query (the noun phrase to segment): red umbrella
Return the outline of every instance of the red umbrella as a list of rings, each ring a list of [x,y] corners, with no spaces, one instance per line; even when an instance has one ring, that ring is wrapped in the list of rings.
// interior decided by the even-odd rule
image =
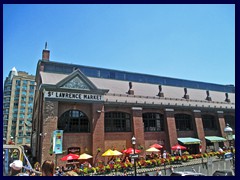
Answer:
[[[184,146],[182,146],[178,144],[176,145],[171,147],[172,150],[185,150],[188,149]]]
[[[134,154],[134,149],[133,148],[129,148],[124,150],[121,152],[128,154]],[[141,151],[137,149],[135,149],[135,153],[140,153]]]
[[[149,147],[153,147],[159,149],[163,148],[164,147],[158,144],[154,144]]]
[[[79,158],[79,155],[75,154],[71,154],[71,153],[61,158],[62,161],[73,160],[75,160]]]

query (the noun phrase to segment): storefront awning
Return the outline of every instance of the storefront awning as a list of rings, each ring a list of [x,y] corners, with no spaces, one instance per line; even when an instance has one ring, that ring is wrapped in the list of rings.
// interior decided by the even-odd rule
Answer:
[[[200,140],[196,138],[187,137],[185,138],[178,138],[178,142],[179,141],[184,144],[200,144],[201,141]]]
[[[206,136],[205,139],[209,140],[211,142],[221,142],[226,141],[226,139],[222,137],[214,136]]]

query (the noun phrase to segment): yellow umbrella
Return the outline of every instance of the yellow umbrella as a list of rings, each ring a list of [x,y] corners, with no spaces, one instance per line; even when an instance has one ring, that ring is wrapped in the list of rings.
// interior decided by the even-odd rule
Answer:
[[[117,156],[122,155],[122,153],[116,150],[112,151],[114,150],[108,149],[107,151],[102,154],[102,156]]]
[[[114,155],[117,156],[122,155],[122,153],[116,150],[112,151],[116,154]]]
[[[78,159],[88,159],[92,158],[92,156],[88,154],[84,153],[80,155]]]
[[[150,148],[145,151],[150,152],[157,152],[161,151],[153,147]]]

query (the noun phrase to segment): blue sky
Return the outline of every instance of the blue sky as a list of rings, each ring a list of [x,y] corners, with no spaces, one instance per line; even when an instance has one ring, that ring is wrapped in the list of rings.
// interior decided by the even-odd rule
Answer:
[[[8,4],[3,6],[3,78],[5,79],[12,67],[16,67],[17,70],[25,71],[31,74],[35,75],[38,60],[41,59],[42,51],[47,40],[49,50],[51,51],[49,60],[98,67],[170,77],[198,81],[220,84],[235,84],[235,4],[223,4],[189,5],[185,4],[173,5],[160,4],[154,5],[141,4],[103,5],[105,4],[93,5],[82,4],[76,5],[46,5]]]

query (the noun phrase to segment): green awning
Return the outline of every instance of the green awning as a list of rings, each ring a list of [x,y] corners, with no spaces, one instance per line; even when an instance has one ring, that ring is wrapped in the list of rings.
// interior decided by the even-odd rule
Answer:
[[[200,140],[196,138],[187,137],[185,138],[178,138],[178,141],[182,142],[184,144],[200,144],[201,141]]]
[[[226,141],[226,139],[222,137],[214,136],[205,136],[205,139],[209,140],[211,142],[221,142]]]

